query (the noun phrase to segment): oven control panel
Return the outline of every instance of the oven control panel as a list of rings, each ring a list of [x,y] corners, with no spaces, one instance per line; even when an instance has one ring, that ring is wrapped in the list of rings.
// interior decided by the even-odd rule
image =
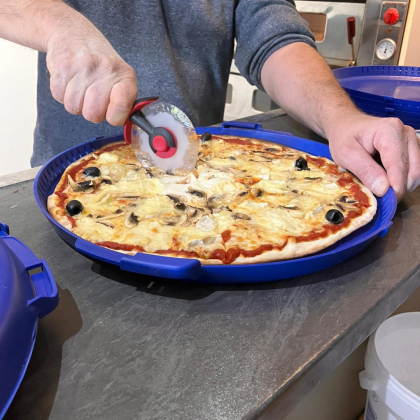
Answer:
[[[399,51],[401,47],[402,38],[405,25],[406,15],[408,6],[408,2],[403,1],[399,2],[387,1],[383,1],[381,7],[377,29],[373,60],[372,64],[377,65],[397,65],[398,63]]]

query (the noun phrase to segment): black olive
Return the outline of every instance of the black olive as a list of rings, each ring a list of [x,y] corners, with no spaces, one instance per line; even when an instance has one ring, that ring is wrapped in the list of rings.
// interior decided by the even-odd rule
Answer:
[[[212,133],[206,132],[202,134],[200,140],[201,138],[201,142],[206,142],[212,140],[212,135],[210,134]]]
[[[101,182],[101,184],[106,184],[111,185],[113,184],[111,180],[109,180],[103,179]]]
[[[92,177],[96,177],[100,176],[100,170],[96,167],[87,167],[83,172],[84,175],[87,176]]]
[[[295,161],[295,166],[299,171],[302,170],[311,170],[308,167],[307,161],[304,158],[300,157]]]
[[[339,224],[343,222],[344,218],[343,214],[338,210],[334,209],[331,209],[326,213],[325,218],[330,222],[334,224]]]
[[[83,206],[81,202],[77,200],[72,200],[67,203],[66,208],[67,213],[71,216],[74,216],[80,214],[83,210]]]
[[[349,197],[346,196],[342,196],[339,198],[339,202],[347,203],[345,202],[347,202],[347,198]]]

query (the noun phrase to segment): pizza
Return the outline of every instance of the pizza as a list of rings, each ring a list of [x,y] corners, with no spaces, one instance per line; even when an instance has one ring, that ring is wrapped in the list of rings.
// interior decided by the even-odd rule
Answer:
[[[341,169],[330,160],[269,142],[250,138],[213,135],[205,132],[199,139],[199,158],[194,169],[189,174],[166,173],[155,167],[144,168],[138,161],[131,146],[123,142],[109,144],[84,157],[67,167],[53,194],[48,199],[48,209],[52,217],[66,228],[82,238],[103,247],[132,255],[139,252],[174,257],[199,259],[202,264],[244,264],[270,262],[301,257],[324,249],[372,220],[377,210],[376,198],[351,174]]]

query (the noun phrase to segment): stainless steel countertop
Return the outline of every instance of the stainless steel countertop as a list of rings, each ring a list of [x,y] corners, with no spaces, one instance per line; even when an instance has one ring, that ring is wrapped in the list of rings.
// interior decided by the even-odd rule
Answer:
[[[79,254],[60,239],[38,208],[33,197],[31,180],[0,187],[0,221],[10,225],[11,233],[23,241],[50,264],[60,290],[60,304],[55,311],[40,321],[36,345],[27,373],[6,418],[23,420],[94,419],[108,420],[157,419],[186,420],[283,419],[313,387],[328,375],[400,305],[420,284],[420,225],[419,221],[420,191],[408,194],[399,205],[393,225],[385,237],[376,239],[366,250],[351,260],[319,273],[286,281],[242,286],[201,285],[135,275],[89,259]],[[261,122],[264,128],[280,130],[319,140],[315,135],[289,118],[272,112],[248,119]]]

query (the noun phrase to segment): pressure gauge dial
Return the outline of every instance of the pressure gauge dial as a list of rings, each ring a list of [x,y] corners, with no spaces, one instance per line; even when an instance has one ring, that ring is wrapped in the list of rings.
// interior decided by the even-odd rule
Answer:
[[[396,43],[391,39],[387,38],[380,41],[379,42],[376,47],[376,55],[380,60],[384,60],[385,61],[390,59],[394,56],[396,48]]]

